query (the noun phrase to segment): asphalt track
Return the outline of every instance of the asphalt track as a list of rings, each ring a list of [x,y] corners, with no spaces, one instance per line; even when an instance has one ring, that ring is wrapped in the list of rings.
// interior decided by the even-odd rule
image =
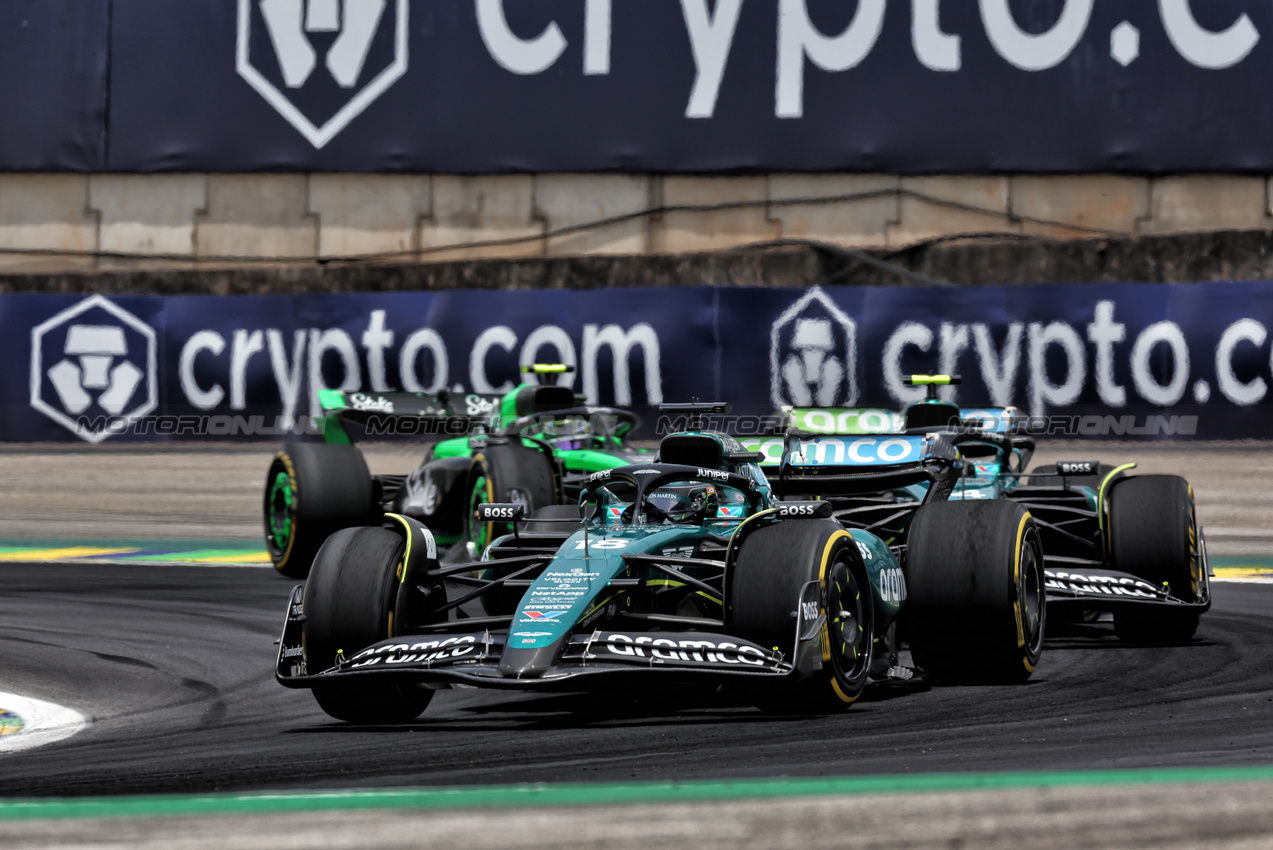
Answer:
[[[1028,772],[1237,767],[1273,766],[1273,582],[1219,583],[1199,637],[1184,646],[1152,647],[1123,645],[1102,625],[1050,636],[1039,672],[1026,686],[876,690],[845,715],[819,718],[770,717],[716,695],[648,692],[639,698],[591,695],[533,695],[467,690],[442,691],[417,723],[392,729],[347,727],[324,716],[307,693],[285,690],[272,680],[273,649],[290,583],[266,568],[10,562],[0,565],[1,689],[73,707],[90,721],[84,732],[37,750],[0,753],[0,796],[9,800],[110,795],[486,786],[514,783],[619,783],[789,777],[981,776]],[[830,846],[1015,846],[1030,836],[1030,846],[1273,847],[1267,777],[1247,783],[1059,790],[1045,782],[1006,790],[872,796],[803,796],[784,807],[769,799],[743,806],[723,791],[709,809],[671,802],[584,814],[567,809],[429,813],[392,818],[365,811],[211,819],[188,816],[169,821],[167,832],[148,821],[0,820],[0,838],[9,846],[140,846],[185,828],[185,846],[216,846],[233,820],[239,846],[419,846],[421,829],[438,836],[434,846],[627,846],[778,846],[785,843]],[[1113,829],[1109,844],[1091,840],[1094,823]],[[860,841],[847,841],[844,818],[849,818]],[[944,818],[940,831],[923,813]]]
[[[1029,685],[1013,687],[957,687],[877,692],[845,715],[819,718],[769,717],[717,697],[667,693],[626,700],[583,695],[542,696],[467,690],[442,691],[418,723],[389,729],[349,727],[327,719],[307,693],[280,689],[271,675],[273,644],[288,583],[265,569],[170,566],[7,564],[0,641],[9,689],[73,706],[91,720],[89,728],[65,742],[3,756],[0,794],[8,798],[298,789],[379,788],[537,782],[599,782],[793,776],[853,776],[947,772],[1052,771],[1273,764],[1273,645],[1268,638],[1273,585],[1219,583],[1200,637],[1184,646],[1128,647],[1099,625],[1049,639],[1043,664]]]

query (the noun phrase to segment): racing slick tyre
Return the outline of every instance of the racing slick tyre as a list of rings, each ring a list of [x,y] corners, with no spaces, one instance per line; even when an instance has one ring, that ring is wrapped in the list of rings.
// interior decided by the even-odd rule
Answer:
[[[803,587],[812,580],[820,583],[819,610],[828,617],[821,635],[822,670],[794,684],[761,693],[759,701],[762,709],[785,713],[829,713],[847,709],[858,699],[867,683],[873,654],[874,610],[868,575],[855,541],[839,524],[829,519],[789,520],[753,531],[743,542],[730,575],[727,592],[732,633],[764,647],[778,649],[786,659],[795,659],[797,615]]]
[[[1195,515],[1191,489],[1183,477],[1167,475],[1143,475],[1120,481],[1110,495],[1109,546],[1113,569],[1136,576],[1158,587],[1169,586],[1171,595],[1185,602],[1194,603],[1202,601],[1204,578],[1198,553]],[[1119,609],[1114,612],[1115,633],[1123,640],[1140,643],[1179,643],[1191,639],[1199,627],[1200,613],[1195,607],[1182,610],[1166,606],[1148,605]]]
[[[477,507],[483,503],[512,503],[525,505],[525,515],[529,516],[539,508],[557,503],[556,471],[552,460],[545,452],[514,442],[488,445],[474,454],[469,476],[469,495],[466,516],[467,539],[475,545],[478,556],[492,540],[511,531],[511,525],[502,523],[480,523],[477,518]]]
[[[330,534],[342,528],[379,522],[374,513],[372,480],[361,452],[353,446],[301,443],[290,443],[277,453],[268,471],[264,496],[264,518],[266,546],[272,562],[278,572],[291,578],[305,579],[320,547]]]
[[[903,611],[904,625],[915,665],[946,681],[977,683],[1010,683],[1026,681],[1039,663],[1043,642],[1045,611],[1044,564],[1039,530],[1027,509],[1011,501],[958,501],[927,504],[916,512],[908,529],[905,572],[907,596]]]
[[[335,665],[338,651],[349,657],[370,644],[392,637],[392,614],[398,585],[397,572],[406,546],[401,536],[384,528],[346,528],[331,535],[319,551],[305,586],[303,601],[303,645],[307,671],[319,672]],[[324,712],[338,720],[358,724],[383,724],[407,722],[419,716],[429,704],[434,691],[406,685],[377,685],[313,689],[313,695]]]

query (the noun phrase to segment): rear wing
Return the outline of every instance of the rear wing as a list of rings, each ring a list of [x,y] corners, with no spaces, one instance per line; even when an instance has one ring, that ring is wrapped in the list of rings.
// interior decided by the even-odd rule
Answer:
[[[803,408],[783,407],[782,412],[787,416],[787,428],[799,434],[826,436],[866,436],[901,435],[905,431],[903,414],[880,408]],[[1012,407],[998,408],[960,408],[959,423],[951,426],[951,430],[965,433],[978,431],[989,434],[1018,434],[1024,432],[1026,419],[1019,409]],[[764,458],[759,462],[767,474],[776,476],[782,463],[787,443],[781,435],[765,437],[739,437],[746,451],[760,453]],[[929,428],[925,432],[945,430]]]
[[[862,435],[900,433],[904,430],[905,421],[903,413],[877,408],[784,408],[783,412],[787,415],[789,426],[803,432],[831,435]],[[1026,419],[1020,410],[1012,406],[1000,408],[959,408],[959,421],[949,424],[952,429],[973,428],[993,433],[1012,433],[1025,427]]]
[[[953,486],[959,454],[951,440],[942,433],[862,436],[848,435],[793,435],[787,436],[777,478],[780,495],[850,494],[899,488],[922,482],[944,483]]]
[[[434,393],[391,392],[381,393],[347,392],[336,390],[321,390],[318,399],[323,412],[322,427],[324,439],[327,443],[351,444],[352,440],[345,426],[347,422],[361,425],[367,431],[376,435],[397,434],[450,437],[463,436],[476,430],[493,431],[499,428],[502,395],[441,391]]]
[[[520,418],[548,411],[574,408],[583,401],[568,387],[558,386],[555,382],[561,376],[575,371],[569,364],[537,363],[520,367],[527,381],[504,394],[456,392],[443,389],[433,393],[413,392],[346,392],[338,390],[321,390],[317,395],[323,412],[322,431],[327,443],[350,444],[352,440],[345,426],[346,421],[361,424],[368,433],[378,436],[413,436],[456,437],[468,435],[477,430],[495,434]]]

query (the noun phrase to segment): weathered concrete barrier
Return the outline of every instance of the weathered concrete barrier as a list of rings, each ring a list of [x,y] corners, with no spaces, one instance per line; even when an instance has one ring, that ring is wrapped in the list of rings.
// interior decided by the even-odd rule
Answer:
[[[592,289],[609,287],[723,284],[802,288],[817,284],[914,286],[1007,284],[1049,282],[1192,282],[1210,280],[1265,280],[1273,278],[1273,231],[1259,230],[1075,240],[1022,236],[933,241],[898,249],[849,249],[823,243],[780,240],[755,246],[696,253],[478,259],[406,263],[277,262],[227,267],[144,268],[65,271],[0,272],[0,292],[45,292],[123,294],[256,294],[484,289]]]
[[[987,234],[1011,239],[992,249],[1000,262],[1019,256],[1030,279],[1094,279],[1091,251],[1107,253],[1122,279],[1166,279],[1155,261],[1133,259],[1168,250],[1167,266],[1184,269],[1189,263],[1170,254],[1171,242],[1145,238],[1177,234],[1273,229],[1267,176],[1220,175],[1146,176],[1084,175],[919,176],[844,174],[785,174],[726,176],[602,174],[536,174],[481,176],[332,174],[0,174],[0,271],[11,273],[129,273],[146,286],[157,285],[146,273],[162,270],[165,281],[186,279],[168,272],[191,269],[210,276],[202,289],[218,292],[224,281],[276,281],[283,286],[365,286],[368,278],[405,286],[554,285],[527,281],[570,280],[572,285],[594,285],[598,274],[619,285],[630,268],[659,275],[685,272],[682,260],[618,261],[609,258],[714,253],[777,240],[809,240],[849,249],[906,250],[905,257],[920,255],[936,270],[962,257],[944,276],[962,281],[1004,280],[1002,264],[983,271],[974,261]],[[488,266],[409,271],[408,265],[488,260],[536,260],[493,281]],[[932,248],[931,242],[972,234],[982,237],[966,252]],[[722,262],[746,279],[752,261],[712,261],[711,272]],[[375,272],[331,272],[331,265],[375,264]],[[1229,264],[1250,266],[1250,257],[1215,258],[1221,276]],[[557,259],[600,256],[598,265]],[[1075,243],[1074,249],[1051,246],[1039,238]],[[1221,251],[1230,238],[1205,237]],[[286,265],[259,276],[261,263]],[[1033,258],[1054,256],[1067,270]],[[1183,242],[1180,251],[1195,251],[1201,243]]]

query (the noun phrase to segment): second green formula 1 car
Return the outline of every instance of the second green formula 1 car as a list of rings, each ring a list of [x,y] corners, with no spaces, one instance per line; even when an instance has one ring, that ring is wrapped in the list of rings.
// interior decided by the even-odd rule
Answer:
[[[649,454],[628,445],[627,438],[640,421],[632,411],[583,404],[569,388],[547,382],[571,369],[561,364],[539,364],[522,368],[531,380],[500,396],[471,393],[371,393],[322,392],[324,443],[291,442],[278,452],[268,470],[264,498],[265,546],[277,571],[291,578],[305,578],[320,546],[330,534],[342,528],[379,525],[386,510],[428,523],[438,545],[462,558],[480,552],[509,523],[480,520],[476,506],[490,502],[521,504],[528,513],[544,506],[576,501],[586,474],[646,458]],[[362,453],[353,443],[350,424],[362,429],[369,436],[416,437],[429,443],[417,468],[405,474],[371,475]]]
[[[928,481],[904,481],[896,473],[909,464],[891,454],[915,435],[940,436],[957,447],[959,473],[942,499],[953,503],[1008,501],[1028,511],[1037,527],[1044,562],[1047,605],[1054,621],[1095,622],[1109,614],[1118,637],[1131,642],[1174,643],[1191,639],[1210,604],[1209,566],[1204,535],[1197,522],[1192,489],[1183,477],[1172,475],[1133,475],[1134,463],[1109,465],[1087,457],[1029,468],[1036,441],[1025,431],[1025,418],[1016,408],[962,408],[937,398],[938,388],[960,382],[957,375],[914,375],[907,383],[928,388],[928,397],[896,413],[874,409],[788,410],[796,432],[802,435],[811,458],[844,453],[841,463],[855,473],[818,480],[815,489],[836,506],[835,516],[847,524],[871,530],[890,540],[905,540],[917,509],[934,501]],[[750,447],[767,453],[766,470],[782,494],[814,483],[799,466],[791,466],[790,439],[745,440]]]

